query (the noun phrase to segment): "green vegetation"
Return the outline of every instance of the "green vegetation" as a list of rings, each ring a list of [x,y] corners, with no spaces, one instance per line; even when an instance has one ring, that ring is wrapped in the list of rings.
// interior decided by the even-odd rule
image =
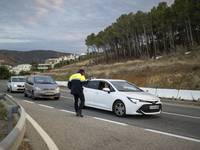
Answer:
[[[37,69],[38,65],[39,64],[35,61],[31,61],[33,62],[30,62],[31,67],[31,71],[38,71],[38,67]]]
[[[176,52],[179,46],[184,47],[181,49],[185,51],[192,50],[196,46],[200,45],[200,37],[199,39],[200,31],[200,1],[190,0],[175,0],[173,4],[169,7],[166,2],[159,3],[158,7],[153,7],[150,12],[145,12],[139,11],[135,14],[131,13],[127,14],[123,14],[113,23],[100,32],[96,35],[92,33],[85,38],[85,43],[90,51],[92,52],[95,63],[100,63],[102,59],[107,63],[119,62],[121,56],[124,62],[128,61],[127,60],[156,58],[157,56]],[[104,53],[104,57],[98,56],[100,48]]]
[[[0,120],[5,120],[5,119],[7,115],[6,108],[4,108],[4,105],[1,101],[0,104]]]
[[[28,71],[21,70],[19,73],[19,75],[23,75],[21,76],[26,75],[30,75],[31,73],[32,72]]]
[[[11,76],[15,76],[17,74],[13,71],[14,72],[10,72],[6,66],[0,66],[0,79],[7,79]]]

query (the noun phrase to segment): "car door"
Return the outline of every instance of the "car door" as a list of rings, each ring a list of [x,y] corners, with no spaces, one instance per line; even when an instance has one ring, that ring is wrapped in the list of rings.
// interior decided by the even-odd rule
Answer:
[[[7,89],[9,89],[11,85],[11,77],[10,77],[7,83]]]
[[[101,85],[101,84],[105,84],[105,82],[101,82],[100,85],[100,86],[99,90],[96,90],[95,93],[95,107],[103,109],[110,110],[111,108],[110,109],[111,105],[111,100],[113,93],[113,88],[110,86],[111,91],[109,92],[103,91],[103,89]]]
[[[100,81],[91,81],[86,85],[84,86],[84,90],[85,102],[85,106],[89,106],[93,107],[96,105],[94,104],[95,98],[95,91],[98,90],[99,84]]]
[[[32,94],[33,84],[33,77],[31,76],[27,79],[25,87],[26,89],[27,94],[31,95]]]

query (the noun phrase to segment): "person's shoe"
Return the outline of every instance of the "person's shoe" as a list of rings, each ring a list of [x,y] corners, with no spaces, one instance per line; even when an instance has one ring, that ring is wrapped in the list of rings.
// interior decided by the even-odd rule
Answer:
[[[78,112],[76,112],[76,116],[79,116]]]
[[[83,117],[81,110],[77,110],[79,111],[77,112],[78,116]]]

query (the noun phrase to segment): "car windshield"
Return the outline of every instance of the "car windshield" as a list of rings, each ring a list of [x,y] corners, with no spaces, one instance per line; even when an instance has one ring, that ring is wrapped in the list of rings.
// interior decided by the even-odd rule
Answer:
[[[34,80],[35,83],[42,84],[55,84],[56,82],[50,77],[35,77]]]
[[[111,82],[115,87],[118,91],[122,91],[127,92],[125,91],[130,92],[130,91],[132,92],[135,91],[133,92],[138,91],[136,92],[141,91],[143,91],[136,86],[135,85],[125,81],[111,81]]]
[[[12,78],[12,82],[26,82],[26,78]]]

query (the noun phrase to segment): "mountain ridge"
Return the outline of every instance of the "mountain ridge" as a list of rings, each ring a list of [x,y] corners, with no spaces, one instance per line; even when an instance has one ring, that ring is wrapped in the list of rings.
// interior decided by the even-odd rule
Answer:
[[[3,60],[2,64],[4,65],[8,65],[15,66],[21,64],[28,64],[33,61],[35,61],[39,63],[43,63],[46,59],[53,58],[57,57],[64,56],[71,54],[71,53],[58,52],[53,50],[34,50],[26,51],[8,50],[0,50],[0,60]]]

